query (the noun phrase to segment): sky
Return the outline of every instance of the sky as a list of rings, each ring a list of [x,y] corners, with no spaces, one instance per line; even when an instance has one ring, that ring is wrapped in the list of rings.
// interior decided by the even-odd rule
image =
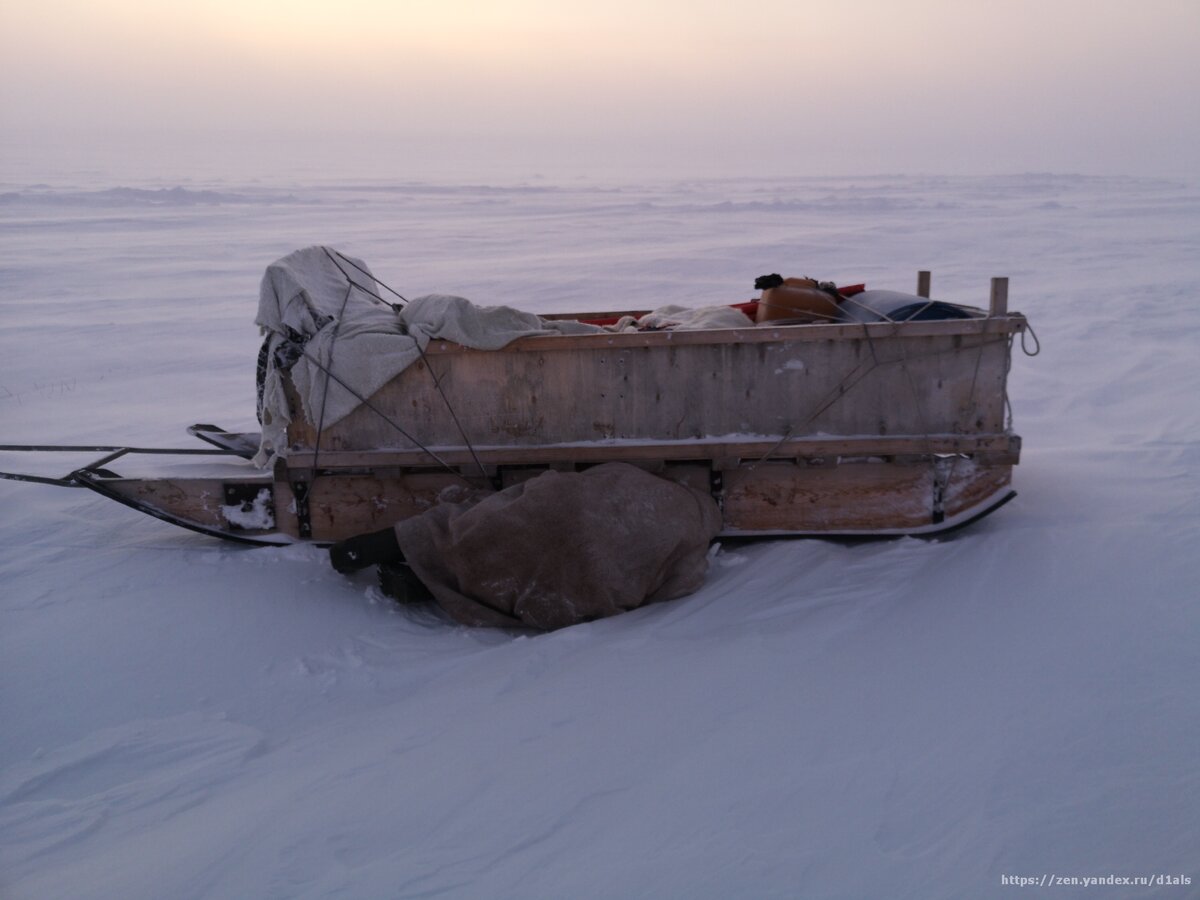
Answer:
[[[240,166],[253,173],[307,166],[426,172],[509,167],[527,172],[654,169],[682,174],[781,175],[904,173],[980,174],[1037,171],[1091,174],[1195,174],[1200,167],[1200,61],[1200,3],[1195,0],[721,0],[320,0],[0,0],[0,132],[6,168],[64,165]]]

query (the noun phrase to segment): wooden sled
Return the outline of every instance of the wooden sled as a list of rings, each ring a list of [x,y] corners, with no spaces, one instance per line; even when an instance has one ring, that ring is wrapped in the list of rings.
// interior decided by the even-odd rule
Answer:
[[[1007,311],[1007,279],[993,279],[990,309],[960,319],[855,323],[768,323],[748,328],[539,336],[518,339],[500,350],[481,351],[442,341],[431,342],[419,359],[336,424],[321,428],[306,420],[290,384],[289,450],[266,472],[247,461],[257,448],[258,435],[231,435],[210,424],[188,429],[212,449],[154,451],[143,448],[42,448],[107,451],[107,455],[58,479],[0,473],[4,477],[84,487],[174,524],[223,538],[251,543],[330,542],[383,527],[432,507],[447,488],[504,488],[550,469],[575,470],[610,461],[624,461],[713,494],[724,514],[723,536],[856,537],[939,534],[975,521],[1015,497],[1010,480],[1022,444],[1009,425],[1006,389],[1013,337],[1028,328],[1024,316]],[[134,456],[157,453],[171,464],[149,475],[114,471]],[[546,317],[589,319],[622,316],[622,311]]]

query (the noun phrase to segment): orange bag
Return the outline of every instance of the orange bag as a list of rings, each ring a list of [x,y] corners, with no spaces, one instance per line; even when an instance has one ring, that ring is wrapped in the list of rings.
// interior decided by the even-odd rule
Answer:
[[[793,320],[805,322],[834,321],[839,315],[837,295],[821,288],[816,280],[808,278],[783,278],[778,275],[768,275],[756,279],[755,286],[763,291],[755,316],[757,323],[781,320]]]

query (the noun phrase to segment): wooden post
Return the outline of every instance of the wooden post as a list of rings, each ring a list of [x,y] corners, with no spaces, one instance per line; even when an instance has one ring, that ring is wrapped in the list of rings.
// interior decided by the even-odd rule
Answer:
[[[989,312],[990,317],[1003,317],[1007,315],[1008,288],[1008,277],[994,277],[991,281],[991,288]]]
[[[923,298],[930,299],[931,281],[931,272],[924,270],[918,271],[917,288],[917,295]]]

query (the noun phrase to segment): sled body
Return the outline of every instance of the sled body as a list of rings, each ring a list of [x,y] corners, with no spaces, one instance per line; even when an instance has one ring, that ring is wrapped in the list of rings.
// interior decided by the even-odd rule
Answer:
[[[711,493],[723,511],[725,536],[873,536],[940,533],[985,515],[1011,498],[1012,467],[1019,461],[1020,440],[1008,424],[1007,385],[1012,339],[1027,327],[1023,315],[1009,312],[994,286],[992,307],[954,320],[817,323],[768,322],[741,328],[549,335],[521,338],[496,351],[432,340],[417,360],[333,425],[310,421],[283,373],[289,400],[288,448],[267,472],[250,464],[258,435],[230,435],[211,425],[192,426],[191,432],[230,456],[223,474],[189,474],[183,460],[177,474],[137,477],[108,457],[71,474],[74,482],[176,524],[235,540],[269,544],[299,540],[326,542],[381,528],[431,507],[449,487],[500,489],[549,469],[575,470],[610,461],[624,461]],[[626,315],[616,311],[552,316],[588,320]]]

